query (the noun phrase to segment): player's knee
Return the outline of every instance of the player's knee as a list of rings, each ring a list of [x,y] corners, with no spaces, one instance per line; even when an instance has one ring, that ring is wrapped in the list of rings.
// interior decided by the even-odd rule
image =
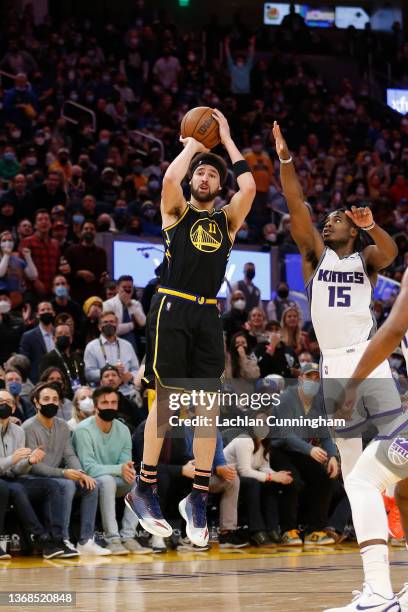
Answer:
[[[405,480],[401,481],[396,485],[394,493],[395,500],[398,507],[399,508],[403,507],[408,505],[408,479],[403,479]]]

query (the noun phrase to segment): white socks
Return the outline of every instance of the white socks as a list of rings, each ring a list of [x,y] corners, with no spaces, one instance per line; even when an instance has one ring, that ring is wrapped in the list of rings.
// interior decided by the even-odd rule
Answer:
[[[361,553],[363,562],[365,581],[369,584],[373,591],[386,598],[391,598],[393,595],[393,591],[390,579],[390,573],[388,557],[388,549],[386,545],[370,545],[361,549]]]

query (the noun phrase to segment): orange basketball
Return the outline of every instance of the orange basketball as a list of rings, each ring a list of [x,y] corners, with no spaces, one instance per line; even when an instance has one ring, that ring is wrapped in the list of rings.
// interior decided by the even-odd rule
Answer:
[[[181,123],[181,134],[183,138],[188,137],[192,137],[202,143],[206,147],[210,149],[220,143],[219,127],[218,122],[212,117],[213,109],[209,107],[196,107],[187,112]]]

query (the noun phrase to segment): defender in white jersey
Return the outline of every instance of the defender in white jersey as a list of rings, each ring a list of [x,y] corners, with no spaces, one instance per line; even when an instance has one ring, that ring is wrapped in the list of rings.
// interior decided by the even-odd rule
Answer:
[[[321,364],[325,398],[333,398],[333,405],[365,349],[370,338],[376,331],[370,308],[372,289],[375,285],[378,271],[390,265],[398,254],[398,249],[393,239],[374,222],[371,210],[367,207],[336,210],[328,215],[321,235],[314,226],[309,210],[305,204],[302,189],[297,177],[291,155],[276,121],[273,128],[277,153],[281,163],[281,182],[290,213],[291,233],[301,253],[303,274],[311,303],[312,321],[322,354]],[[387,392],[380,395],[372,392],[360,402],[358,410],[344,432],[348,438],[337,438],[336,442],[341,455],[343,477],[349,473],[362,451],[362,442],[358,432],[365,420],[378,416],[379,423],[386,417],[401,412],[401,404],[388,363],[384,363],[371,375],[378,380],[378,394],[384,385],[384,379],[389,381]],[[359,248],[361,230],[368,233],[373,243],[363,249]]]
[[[387,543],[388,535],[386,514],[381,494],[386,487],[395,486],[395,499],[401,515],[401,520],[406,542],[408,542],[408,415],[405,413],[405,422],[395,427],[395,436],[385,439],[378,438],[368,445],[345,481],[345,485],[352,509],[354,526],[362,557],[364,572],[364,586],[351,603],[343,607],[326,610],[326,612],[356,612],[362,610],[385,612],[408,612],[408,582],[404,585],[397,597],[394,596],[390,576]],[[408,270],[402,280],[400,293],[388,318],[369,344],[353,373],[346,388],[346,395],[343,411],[344,415],[352,413],[358,389],[363,381],[374,372],[393,351],[402,339],[402,346],[407,337],[408,321]]]

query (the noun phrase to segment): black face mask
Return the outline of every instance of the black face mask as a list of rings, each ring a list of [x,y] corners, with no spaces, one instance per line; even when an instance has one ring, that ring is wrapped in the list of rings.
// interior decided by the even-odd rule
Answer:
[[[110,225],[108,222],[104,222],[99,224],[98,225],[98,231],[102,232],[106,232],[109,231],[110,227]]]
[[[246,277],[250,280],[252,280],[255,276],[255,270],[251,269],[250,269],[246,271]]]
[[[56,346],[59,351],[63,351],[67,349],[70,345],[70,337],[68,336],[61,336],[56,339]]]
[[[39,320],[45,325],[49,325],[53,323],[54,321],[54,315],[50,313],[44,313],[40,315],[39,316]]]
[[[1,403],[0,406],[0,419],[5,419],[10,417],[12,413],[12,407],[5,403]]]
[[[278,288],[277,294],[280,298],[284,299],[288,297],[289,294],[289,290],[285,288],[280,288],[279,290]]]
[[[87,243],[90,244],[93,242],[94,238],[94,234],[91,232],[86,232],[82,235],[82,239]]]
[[[55,417],[58,411],[59,407],[58,405],[51,403],[47,404],[40,405],[40,412],[44,417],[49,418]]]
[[[109,422],[113,421],[113,419],[117,417],[117,410],[113,409],[98,409],[98,414],[101,419],[107,422]]]
[[[115,335],[116,331],[116,326],[111,324],[106,324],[101,327],[102,332],[107,338],[112,337]]]

